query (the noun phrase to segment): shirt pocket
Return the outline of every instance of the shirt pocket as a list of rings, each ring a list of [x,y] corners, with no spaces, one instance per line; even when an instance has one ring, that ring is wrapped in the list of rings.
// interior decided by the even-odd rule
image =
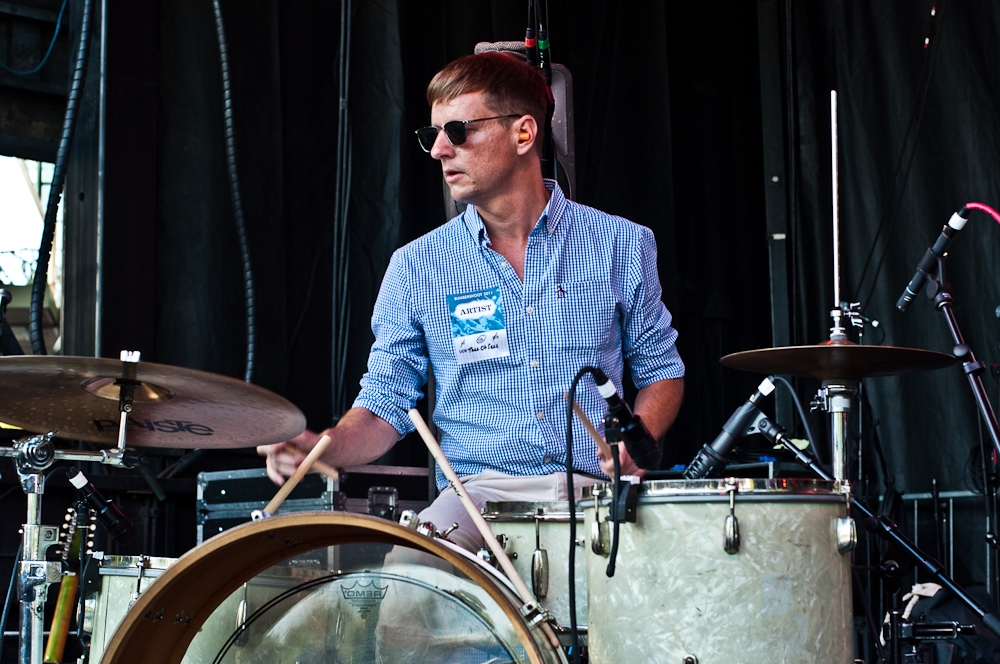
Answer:
[[[557,292],[556,304],[559,314],[559,348],[568,351],[593,351],[606,349],[620,344],[620,331],[618,303],[610,283],[606,281],[578,281],[560,283]]]

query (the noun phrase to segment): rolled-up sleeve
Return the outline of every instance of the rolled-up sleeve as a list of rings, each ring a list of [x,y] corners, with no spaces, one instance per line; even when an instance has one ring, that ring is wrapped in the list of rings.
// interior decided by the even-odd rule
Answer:
[[[676,347],[677,331],[671,326],[672,316],[661,300],[662,292],[657,270],[657,249],[652,231],[641,226],[637,250],[632,252],[627,281],[630,298],[623,321],[623,355],[631,370],[634,384],[640,389],[656,381],[684,377],[685,368]]]
[[[414,275],[412,269],[397,251],[392,257],[386,272],[373,310],[372,327],[375,338],[368,361],[368,370],[361,379],[361,390],[353,405],[367,409],[393,426],[401,436],[415,430],[407,414],[423,396],[422,389],[427,380],[428,356],[424,331],[418,317],[414,299],[411,295]]]

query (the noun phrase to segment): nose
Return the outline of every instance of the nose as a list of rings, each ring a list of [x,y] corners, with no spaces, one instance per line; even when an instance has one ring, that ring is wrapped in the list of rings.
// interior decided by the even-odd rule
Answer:
[[[454,152],[454,148],[449,141],[444,130],[440,130],[436,137],[429,154],[433,158],[439,160],[444,156],[453,156]]]

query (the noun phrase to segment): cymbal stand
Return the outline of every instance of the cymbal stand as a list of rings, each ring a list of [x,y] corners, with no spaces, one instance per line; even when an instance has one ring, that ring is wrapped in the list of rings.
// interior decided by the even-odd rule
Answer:
[[[12,457],[27,499],[27,512],[23,532],[21,561],[17,577],[18,594],[21,610],[20,614],[18,664],[42,664],[44,641],[44,609],[49,584],[60,580],[62,574],[61,561],[46,561],[45,555],[48,548],[58,541],[59,527],[42,525],[41,516],[45,477],[44,472],[57,460],[97,462],[119,468],[138,468],[148,482],[152,478],[151,489],[159,496],[165,494],[151,474],[143,456],[134,450],[69,451],[55,450],[52,441],[57,430],[45,434],[18,439],[13,448],[0,448],[0,457]],[[146,477],[143,467],[150,476]]]
[[[822,382],[816,396],[811,403],[811,410],[822,410],[829,414],[829,427],[832,452],[832,467],[835,479],[844,487],[845,492],[849,490],[849,479],[847,475],[847,451],[850,405],[857,388],[857,381],[839,379],[830,379]]]
[[[59,528],[41,524],[42,502],[45,480],[44,472],[57,460],[93,461],[121,468],[137,468],[160,501],[166,497],[148,466],[142,454],[125,448],[125,430],[128,414],[132,409],[134,390],[139,384],[135,379],[139,353],[123,351],[121,356],[124,366],[123,378],[116,381],[120,388],[119,407],[121,414],[118,447],[112,450],[90,451],[56,451],[51,440],[57,431],[19,439],[13,448],[0,448],[0,457],[12,457],[27,499],[27,511],[22,533],[21,560],[17,576],[17,584],[20,609],[18,664],[42,664],[44,652],[44,609],[49,585],[59,580],[62,575],[61,562],[45,560],[47,549],[58,541]]]
[[[43,656],[44,607],[49,584],[59,580],[62,574],[61,565],[58,561],[45,561],[45,554],[48,548],[57,542],[59,528],[41,525],[41,496],[44,490],[44,470],[54,461],[54,449],[50,440],[55,431],[44,435],[24,438],[16,442],[15,465],[24,491],[27,497],[27,513],[22,532],[22,555],[17,577],[17,582],[20,613],[18,663],[23,664],[41,664]]]
[[[835,478],[849,491],[846,469],[846,456],[850,402],[856,391],[856,381],[832,379],[823,381],[811,405],[811,410],[820,409],[829,414],[832,455],[832,466]],[[830,313],[833,324],[830,333],[830,342],[842,342],[847,340],[847,334],[842,323],[845,313],[841,308],[839,247],[840,241],[838,136],[837,91],[830,90],[832,201],[832,237],[834,306]],[[851,314],[847,312],[847,317],[852,320]]]

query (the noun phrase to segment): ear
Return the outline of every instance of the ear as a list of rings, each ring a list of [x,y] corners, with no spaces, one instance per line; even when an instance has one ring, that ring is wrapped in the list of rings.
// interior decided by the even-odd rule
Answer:
[[[517,150],[518,154],[525,154],[531,151],[535,145],[535,140],[538,135],[538,126],[534,119],[531,115],[526,115],[515,121],[514,126],[517,133]]]

